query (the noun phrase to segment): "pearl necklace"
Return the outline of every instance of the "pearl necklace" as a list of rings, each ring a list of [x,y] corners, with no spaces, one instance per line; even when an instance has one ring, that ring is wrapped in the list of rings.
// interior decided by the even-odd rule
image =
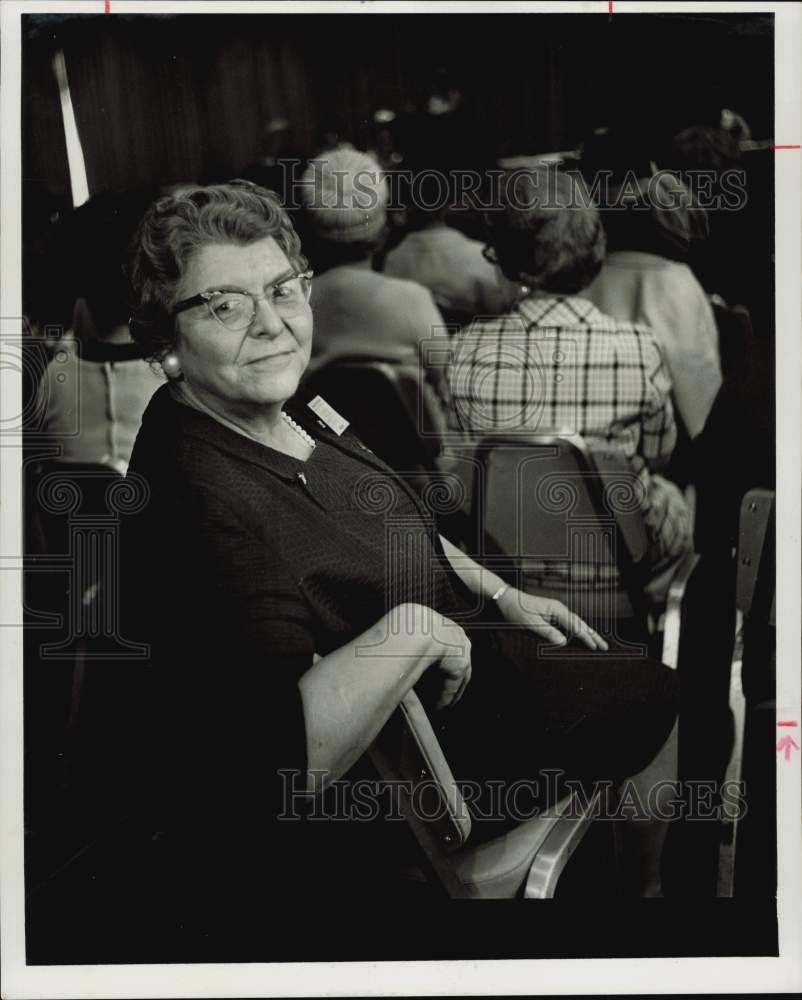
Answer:
[[[316,446],[316,441],[284,411],[282,411],[282,416],[285,421],[290,427],[310,448],[314,450]]]
[[[181,384],[174,381],[169,385],[173,396],[182,400],[191,407],[207,414],[222,424],[260,444],[266,444],[244,428],[229,420],[203,404]],[[282,409],[281,414],[284,420],[299,437],[314,451],[317,442]]]

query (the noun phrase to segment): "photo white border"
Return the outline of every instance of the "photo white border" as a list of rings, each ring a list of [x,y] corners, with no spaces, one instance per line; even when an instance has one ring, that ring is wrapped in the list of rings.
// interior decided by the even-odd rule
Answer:
[[[101,997],[433,995],[792,992],[802,990],[802,834],[801,753],[778,765],[779,915],[779,958],[584,959],[422,962],[378,962],[90,966],[24,966],[23,927],[22,742],[22,629],[3,628],[0,679],[0,888],[0,952],[4,998]],[[802,312],[802,150],[776,152],[777,490],[778,587],[777,592],[777,717],[800,720],[800,546],[802,463],[802,336],[799,329]],[[0,7],[0,109],[2,116],[2,146],[0,150],[0,210],[2,214],[2,245],[0,249],[0,320],[3,335],[11,335],[10,317],[21,317],[21,248],[20,13],[104,13],[104,0],[56,3],[51,0],[5,0]],[[213,0],[111,0],[111,13],[344,13],[453,12],[609,13],[606,0],[587,2],[338,2],[217,2]],[[797,3],[634,2],[615,0],[613,16],[660,12],[775,13],[775,143],[802,144],[800,49],[802,10]],[[21,621],[21,572],[13,569],[20,550],[20,448],[0,446],[0,621]],[[4,366],[0,370],[0,415],[18,414],[22,405],[19,372]]]

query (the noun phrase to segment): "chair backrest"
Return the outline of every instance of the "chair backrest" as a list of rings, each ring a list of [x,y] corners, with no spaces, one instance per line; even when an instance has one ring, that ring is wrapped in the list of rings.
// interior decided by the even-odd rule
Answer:
[[[712,296],[711,304],[718,332],[718,344],[722,373],[725,377],[732,368],[736,358],[743,355],[749,348],[750,343],[755,337],[749,311],[744,305],[730,306],[717,296]]]
[[[27,535],[25,552],[32,556],[66,554],[69,550],[69,520],[103,517],[112,513],[107,502],[107,491],[110,485],[122,482],[124,476],[110,466],[97,463],[77,463],[54,459],[48,459],[32,463],[26,467],[25,490],[26,527]]]
[[[383,780],[395,782],[399,792],[399,806],[430,868],[441,885],[452,898],[469,895],[457,877],[448,856],[466,844],[471,831],[470,815],[421,702],[414,691],[409,691],[369,748],[369,756]]]
[[[483,526],[484,557],[510,557],[512,573],[522,575],[525,586],[527,576],[538,575],[550,563],[573,567],[582,562],[615,569],[631,608],[615,614],[645,613],[643,591],[647,570],[648,541],[643,520],[643,486],[622,455],[614,450],[590,451],[578,435],[567,436],[542,434],[531,438],[495,436],[483,438],[477,445],[478,472],[472,507]]]
[[[414,367],[356,358],[347,358],[333,362],[308,377],[304,384],[305,391],[318,393],[350,422],[351,430],[370,448],[392,468],[401,472],[427,472],[435,470],[435,461],[440,451],[444,423],[432,391]]]
[[[756,614],[769,623],[774,613],[775,589],[775,531],[774,527],[775,507],[775,492],[764,489],[754,489],[747,492],[742,501],[739,520],[736,585],[736,606],[746,618]]]

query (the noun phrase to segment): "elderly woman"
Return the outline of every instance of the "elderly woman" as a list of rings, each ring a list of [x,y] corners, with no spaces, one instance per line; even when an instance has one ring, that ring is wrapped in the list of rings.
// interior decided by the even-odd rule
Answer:
[[[501,189],[502,204],[487,216],[491,244],[486,251],[507,278],[523,288],[517,306],[498,319],[474,323],[459,334],[447,373],[457,425],[466,432],[565,431],[581,435],[589,446],[617,447],[643,485],[645,523],[649,535],[651,564],[656,573],[690,548],[690,519],[683,497],[676,485],[657,474],[670,460],[677,436],[671,397],[671,383],[659,345],[649,329],[602,314],[585,295],[605,260],[605,237],[598,212],[579,177],[545,168],[536,171],[511,173]],[[605,565],[550,562],[531,566],[531,579],[542,587],[559,591],[569,585],[585,594],[610,586]]]
[[[300,399],[297,387],[309,360],[313,326],[309,274],[297,237],[275,195],[243,181],[192,190],[156,202],[142,224],[130,271],[137,302],[133,333],[169,378],[145,413],[129,471],[147,484],[148,500],[129,523],[122,567],[134,616],[125,638],[150,644],[151,684],[135,710],[143,756],[138,762],[142,797],[178,846],[176,859],[202,858],[204,893],[213,882],[253,890],[301,894],[323,877],[376,883],[384,850],[374,831],[367,846],[357,824],[297,822],[304,802],[314,812],[323,787],[365,771],[363,754],[406,692],[416,684],[431,712],[458,780],[537,778],[539,768],[556,767],[577,778],[624,777],[648,763],[668,735],[675,712],[673,674],[656,662],[618,660],[601,638],[561,604],[513,590],[439,538],[419,497],[341,426],[335,414]],[[402,523],[403,546],[394,543],[393,524]]]

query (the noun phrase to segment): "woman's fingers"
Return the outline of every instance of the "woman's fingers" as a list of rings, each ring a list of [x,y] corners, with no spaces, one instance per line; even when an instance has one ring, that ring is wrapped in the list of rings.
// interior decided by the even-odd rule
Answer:
[[[444,685],[438,703],[439,709],[454,704],[461,698],[470,680],[471,674],[471,642],[460,628],[462,642],[452,647],[452,651],[443,656],[440,661],[440,667],[445,675]]]
[[[437,703],[437,708],[444,708],[456,704],[462,696],[467,685],[470,679],[470,666],[460,675],[447,675],[443,687],[442,691]]]
[[[460,687],[455,696],[453,704],[460,700],[470,681],[472,673],[472,665],[469,663],[462,680]]]
[[[559,601],[554,601],[551,609],[555,622],[566,630],[568,634],[578,637],[588,647],[595,650],[608,650],[608,645],[603,638],[580,618]]]
[[[532,626],[536,633],[548,642],[555,645],[565,645],[568,641],[565,635],[543,618],[541,618],[541,622]]]

